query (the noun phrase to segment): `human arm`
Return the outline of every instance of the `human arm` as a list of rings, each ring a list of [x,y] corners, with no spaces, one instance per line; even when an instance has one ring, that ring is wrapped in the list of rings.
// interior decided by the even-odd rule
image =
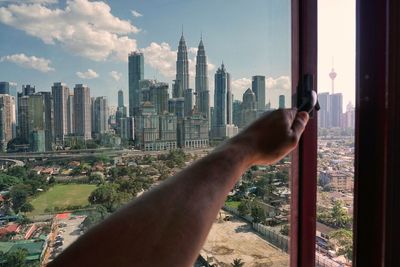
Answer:
[[[173,177],[169,178],[159,186],[146,193],[115,213],[81,237],[48,266],[192,266],[206,238],[214,220],[226,197],[244,171],[254,164],[271,164],[281,159],[295,147],[308,120],[308,113],[292,110],[275,111],[259,119],[236,136],[230,139],[207,156],[194,163]]]

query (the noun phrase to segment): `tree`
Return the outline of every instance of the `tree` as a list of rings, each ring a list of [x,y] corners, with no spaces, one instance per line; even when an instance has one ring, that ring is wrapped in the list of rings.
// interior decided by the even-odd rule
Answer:
[[[119,200],[117,189],[118,185],[114,184],[103,184],[105,185],[101,185],[92,192],[88,199],[91,204],[98,204],[102,205],[107,208],[108,211],[112,211],[115,207],[118,204]]]
[[[251,210],[251,215],[253,218],[253,222],[256,223],[261,223],[265,221],[266,219],[265,213],[263,209],[259,206],[258,205],[254,205]]]
[[[6,190],[10,187],[16,184],[18,184],[22,182],[22,180],[18,177],[9,175],[4,173],[0,173],[0,191],[2,190]]]
[[[353,255],[353,246],[352,248],[353,242],[353,235],[351,230],[344,229],[340,229],[329,234],[330,238],[335,244],[338,248],[337,254],[339,255],[343,255],[347,260],[351,260]]]
[[[287,236],[289,235],[289,229],[290,231],[289,226],[290,225],[286,224],[284,225],[283,225],[280,231],[281,234]]]
[[[25,203],[20,207],[20,211],[23,212],[32,212],[34,209],[33,205],[27,202]]]
[[[249,201],[245,200],[242,200],[239,205],[238,207],[238,211],[240,216],[245,216],[249,214],[251,210],[250,209],[250,205]]]
[[[17,214],[20,210],[21,206],[25,204],[29,195],[30,190],[31,192],[31,187],[28,186],[23,184],[18,184],[14,186],[13,186],[10,192],[10,196],[12,201],[12,207],[13,209]]]
[[[27,250],[23,249],[17,249],[17,250],[7,253],[6,256],[5,266],[10,267],[21,267],[26,266],[25,261],[26,258],[28,254]]]
[[[99,172],[95,172],[91,173],[89,177],[89,181],[90,183],[101,184],[105,182],[105,177],[103,173]]]
[[[237,258],[233,260],[233,264],[232,262],[231,265],[233,267],[240,267],[244,266],[245,262],[241,261],[243,260],[239,258]]]
[[[339,201],[335,201],[330,215],[331,217],[331,223],[334,227],[341,228],[349,227],[351,220],[350,216],[347,213],[346,209],[343,207],[341,202]]]

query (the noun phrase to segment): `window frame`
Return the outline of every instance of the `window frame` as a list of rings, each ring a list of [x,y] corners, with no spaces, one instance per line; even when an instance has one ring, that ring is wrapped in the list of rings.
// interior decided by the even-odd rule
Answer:
[[[292,153],[291,180],[291,210],[290,257],[290,266],[294,267],[298,266],[303,267],[315,266],[316,213],[317,165],[317,116],[312,116],[305,130],[297,148]],[[317,91],[317,0],[292,0],[292,105],[296,107],[297,101],[298,89],[298,85],[304,75],[309,74],[313,75],[313,82],[314,90]]]

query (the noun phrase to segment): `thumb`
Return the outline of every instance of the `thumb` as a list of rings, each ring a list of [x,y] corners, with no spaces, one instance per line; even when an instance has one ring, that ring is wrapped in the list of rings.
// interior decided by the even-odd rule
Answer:
[[[292,128],[293,132],[298,138],[299,139],[305,128],[309,120],[309,115],[307,112],[301,111],[303,112],[298,112],[295,117],[292,124]]]

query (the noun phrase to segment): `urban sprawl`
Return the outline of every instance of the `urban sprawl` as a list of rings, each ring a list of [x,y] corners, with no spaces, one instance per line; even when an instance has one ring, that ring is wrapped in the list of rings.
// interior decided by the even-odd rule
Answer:
[[[45,266],[81,235],[125,204],[208,153],[223,140],[233,136],[261,115],[272,111],[270,104],[266,104],[266,78],[262,75],[253,75],[251,88],[246,89],[241,100],[233,100],[230,74],[223,62],[216,72],[214,79],[214,104],[211,108],[206,51],[201,39],[197,51],[194,91],[190,85],[188,52],[183,33],[178,48],[176,66],[176,78],[169,89],[169,84],[144,77],[144,54],[137,50],[128,55],[129,91],[129,109],[124,102],[124,90],[117,92],[118,104],[117,108],[109,107],[106,96],[91,97],[89,86],[76,83],[72,92],[64,82],[54,82],[50,91],[37,92],[34,85],[23,85],[20,93],[15,82],[0,82],[0,228],[0,266]],[[194,266],[289,266],[290,200],[290,156],[271,166],[254,166],[245,173],[229,195]],[[318,183],[316,258],[317,266],[340,266],[351,265],[352,239],[354,124],[354,108],[349,102],[343,114],[343,97],[341,93],[334,93],[334,80],[337,74],[331,69],[332,93],[319,93],[320,112],[319,110]],[[290,106],[282,93],[279,97],[279,108]]]

